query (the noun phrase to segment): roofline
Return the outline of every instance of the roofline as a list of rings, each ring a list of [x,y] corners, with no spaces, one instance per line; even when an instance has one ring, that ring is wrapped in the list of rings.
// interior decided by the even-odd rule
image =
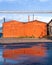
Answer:
[[[43,23],[47,24],[48,23],[38,20],[33,20],[28,22],[27,20],[27,22],[23,22],[16,20],[11,20],[3,23],[13,22],[11,21],[13,21],[21,23],[31,23],[36,21],[37,22]]]
[[[52,21],[51,22],[52,19],[51,19],[48,24],[50,24]]]
[[[4,23],[13,22],[13,21],[21,23],[20,22],[22,21],[14,20],[10,20],[8,21],[2,23]]]

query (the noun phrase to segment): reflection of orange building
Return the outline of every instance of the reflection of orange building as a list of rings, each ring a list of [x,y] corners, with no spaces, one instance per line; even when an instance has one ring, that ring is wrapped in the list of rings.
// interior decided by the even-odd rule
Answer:
[[[42,57],[46,56],[46,51],[47,49],[43,47],[43,44],[40,44],[33,46],[29,48],[24,48],[12,49],[8,49],[4,50],[3,55],[4,58],[16,59],[17,58],[21,55],[33,56],[37,56]],[[9,52],[10,52],[10,53],[9,54]]]
[[[22,23],[24,22],[20,22],[14,20],[7,22],[3,23],[3,37],[33,37],[37,38],[42,37],[47,35],[47,24],[43,22],[36,20],[28,22]]]

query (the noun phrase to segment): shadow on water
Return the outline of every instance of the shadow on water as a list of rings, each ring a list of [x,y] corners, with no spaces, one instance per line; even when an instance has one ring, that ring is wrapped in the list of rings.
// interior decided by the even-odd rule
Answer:
[[[22,44],[8,45],[4,48],[3,45],[0,45],[0,65],[52,65],[52,43],[47,43],[49,42],[45,43],[35,43],[25,44],[27,43],[23,44],[22,42]],[[39,57],[41,56],[35,56],[31,55],[33,56],[28,55],[30,56],[22,55],[20,56],[17,60],[9,58],[8,60],[8,58],[4,58],[3,55],[3,51],[8,50],[6,49],[10,50],[21,49],[25,48],[23,49],[28,48],[32,48],[34,45],[35,47],[38,46],[39,48],[40,44],[43,48],[47,49],[45,51],[45,53],[47,55],[43,56]],[[17,56],[15,57],[17,58]]]

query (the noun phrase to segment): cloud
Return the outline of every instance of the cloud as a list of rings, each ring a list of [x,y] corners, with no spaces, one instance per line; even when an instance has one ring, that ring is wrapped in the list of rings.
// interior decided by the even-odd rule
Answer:
[[[49,0],[38,0],[41,2],[47,2]]]

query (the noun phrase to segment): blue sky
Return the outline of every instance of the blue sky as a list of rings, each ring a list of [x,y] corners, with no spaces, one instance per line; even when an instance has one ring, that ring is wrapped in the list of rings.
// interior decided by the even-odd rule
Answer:
[[[0,10],[52,10],[51,7],[52,9],[52,0],[0,0]]]
[[[14,11],[12,10],[17,11],[15,10],[20,11],[36,11],[43,10],[41,11],[46,10],[48,11],[48,10],[52,11],[52,0],[0,0],[0,10],[10,10]],[[3,18],[4,16],[6,18],[6,22],[8,20],[12,20],[13,19],[25,22],[27,22],[28,18],[27,19],[28,14],[24,15],[26,14],[22,15],[24,14],[1,14],[0,12],[0,26],[2,26]],[[52,14],[34,14],[34,19],[35,19],[37,19],[45,22],[49,22],[52,18]],[[30,14],[30,20],[32,20],[33,18],[32,19],[32,14]]]

